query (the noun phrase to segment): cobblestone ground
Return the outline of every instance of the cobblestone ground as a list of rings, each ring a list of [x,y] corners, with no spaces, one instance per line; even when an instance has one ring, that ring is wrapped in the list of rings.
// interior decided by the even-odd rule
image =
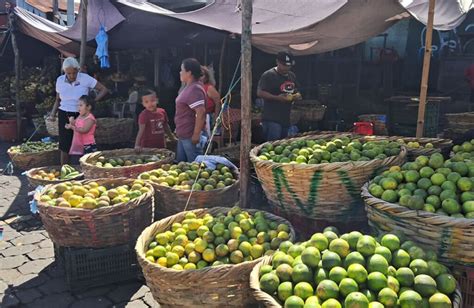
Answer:
[[[3,240],[0,236],[0,307],[21,307],[48,308],[53,307],[57,308],[68,307],[75,308],[84,307],[88,308],[99,307],[159,307],[152,297],[148,287],[139,280],[92,288],[81,292],[71,292],[67,286],[63,269],[55,262],[53,245],[37,216],[30,213],[28,203],[30,199],[28,192],[32,189],[28,185],[26,178],[16,171],[13,175],[0,175],[0,226],[3,230]],[[10,145],[0,142],[0,169],[5,168],[8,161],[6,150]]]

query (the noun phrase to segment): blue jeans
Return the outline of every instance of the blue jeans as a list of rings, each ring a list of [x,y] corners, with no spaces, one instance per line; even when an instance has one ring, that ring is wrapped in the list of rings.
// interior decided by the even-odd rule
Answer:
[[[177,151],[176,160],[179,162],[193,162],[194,160],[197,156],[202,154],[202,148],[198,145],[200,144],[195,145],[193,144],[191,139],[179,139],[178,142],[177,147]]]
[[[282,139],[287,137],[288,135],[288,131],[289,127],[285,126],[282,125],[276,122],[267,121],[263,121],[262,123],[263,127],[263,134],[266,141],[270,141]]]

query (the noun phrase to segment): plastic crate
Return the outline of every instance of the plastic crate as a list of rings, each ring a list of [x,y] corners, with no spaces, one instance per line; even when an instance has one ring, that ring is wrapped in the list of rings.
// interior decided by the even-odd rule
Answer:
[[[138,263],[133,245],[121,245],[105,248],[96,249],[92,248],[55,247],[55,253],[56,259],[60,265],[64,267],[66,279],[69,288],[75,291],[130,280],[135,280],[139,278],[140,268]]]
[[[472,267],[458,266],[454,266],[452,269],[454,276],[459,284],[461,290],[463,301],[463,308],[470,308],[474,307],[474,268]]]

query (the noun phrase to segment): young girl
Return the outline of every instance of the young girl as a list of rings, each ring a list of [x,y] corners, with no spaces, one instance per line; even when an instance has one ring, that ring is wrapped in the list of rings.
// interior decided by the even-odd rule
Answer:
[[[142,99],[143,110],[139,115],[138,119],[139,129],[135,143],[135,148],[138,153],[143,148],[166,148],[166,143],[165,134],[172,140],[176,140],[169,126],[167,115],[165,110],[157,107],[157,97],[154,91],[148,89],[140,92]]]
[[[66,128],[74,131],[71,148],[69,154],[77,157],[97,151],[94,135],[96,127],[96,120],[91,112],[94,108],[95,102],[91,97],[85,95],[79,98],[79,116],[75,119],[72,117],[69,118],[69,124],[66,124]]]

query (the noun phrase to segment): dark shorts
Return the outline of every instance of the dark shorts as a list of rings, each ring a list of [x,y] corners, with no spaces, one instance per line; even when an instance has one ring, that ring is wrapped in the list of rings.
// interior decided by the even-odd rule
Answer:
[[[75,112],[67,112],[59,109],[58,114],[58,121],[59,143],[59,149],[63,152],[69,153],[72,142],[73,134],[73,130],[64,128],[66,127],[64,126],[69,123],[69,117],[73,116],[74,118],[78,118],[79,113]]]
[[[97,151],[97,147],[95,143],[94,144],[84,145],[84,154],[87,154],[92,153]]]

